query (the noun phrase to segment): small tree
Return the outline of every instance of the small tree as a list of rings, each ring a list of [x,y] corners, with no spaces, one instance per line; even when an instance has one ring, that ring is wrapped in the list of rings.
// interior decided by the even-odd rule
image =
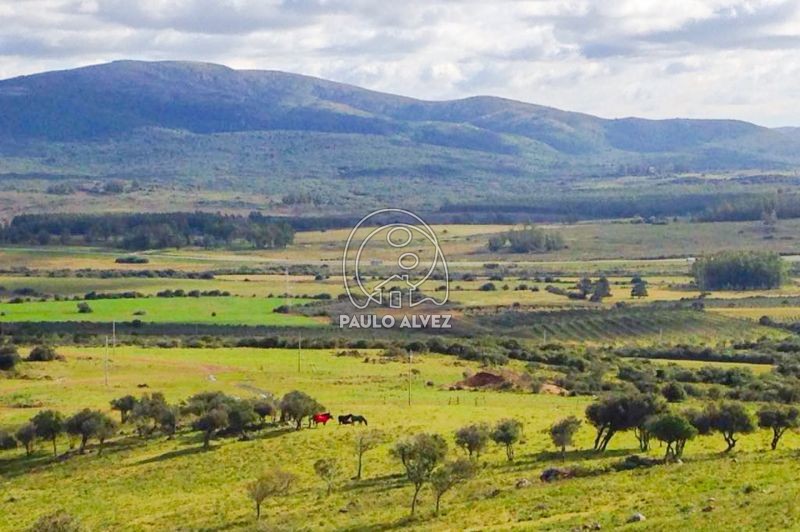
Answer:
[[[385,439],[384,433],[378,430],[370,429],[371,430],[360,431],[355,434],[355,447],[357,458],[357,470],[355,479],[360,480],[362,476],[363,455],[367,452],[382,444]]]
[[[735,446],[738,440],[735,435],[752,433],[756,428],[752,418],[746,409],[741,403],[733,402],[727,402],[719,405],[713,404],[707,406],[703,412],[699,412],[691,410],[686,412],[688,419],[701,435],[709,434],[713,432],[719,432],[723,437],[727,445],[725,452],[730,452]]]
[[[416,507],[419,493],[424,484],[429,481],[434,470],[445,458],[447,451],[447,443],[440,435],[423,433],[410,438],[397,442],[391,451],[391,455],[399,459],[404,466],[408,480],[414,485],[414,492],[411,504],[411,516],[415,514]]]
[[[282,399],[280,405],[282,420],[291,421],[295,422],[297,431],[301,428],[301,424],[304,418],[313,416],[314,414],[326,410],[323,406],[307,394],[300,391],[293,391],[286,394]]]
[[[581,421],[574,416],[570,416],[555,423],[550,427],[549,432],[552,442],[560,450],[562,461],[565,457],[566,447],[573,445],[574,436],[580,427]]]
[[[57,437],[64,432],[65,428],[64,418],[59,412],[51,410],[45,410],[36,414],[31,420],[36,428],[36,434],[38,437],[52,442],[54,456],[57,456]]]
[[[631,294],[631,298],[639,298],[648,297],[649,293],[648,292],[646,283],[641,280],[632,285]]]
[[[115,427],[112,420],[100,411],[93,411],[87,408],[77,413],[66,420],[65,426],[67,433],[80,437],[81,441],[79,449],[80,455],[85,452],[86,445],[89,440],[94,437],[101,437],[101,447],[106,438],[113,434]]]
[[[247,491],[249,498],[256,504],[256,513],[257,519],[260,519],[261,513],[261,507],[265,499],[286,494],[288,492],[295,480],[295,475],[278,468],[273,468],[268,470],[257,479],[247,486]]]
[[[13,435],[4,430],[0,430],[0,450],[9,450],[17,448],[17,441]]]
[[[772,430],[773,435],[771,443],[771,449],[774,450],[777,448],[779,441],[787,429],[796,429],[800,424],[800,411],[795,407],[788,407],[777,405],[769,405],[761,408],[757,413],[759,427]]]
[[[274,419],[278,410],[278,405],[275,399],[271,396],[270,396],[260,398],[253,402],[253,408],[256,413],[261,419],[261,425],[264,425],[268,416]]]
[[[247,427],[252,425],[257,421],[258,417],[251,402],[246,400],[237,400],[231,404],[228,413],[228,427],[233,431],[239,434],[244,439],[247,437],[246,432]]]
[[[327,489],[326,494],[330,495],[333,489],[334,483],[340,472],[338,464],[334,458],[320,458],[314,464],[314,469],[316,474],[326,483]]]
[[[17,440],[24,446],[27,456],[30,456],[34,451],[36,435],[36,426],[30,422],[23,425],[17,430],[15,435]]]
[[[652,417],[647,422],[647,430],[658,440],[666,443],[666,451],[664,459],[667,462],[670,458],[679,459],[682,455],[686,442],[696,436],[698,432],[685,417],[677,414],[669,413],[664,413]]]
[[[514,419],[506,419],[498,422],[490,436],[495,443],[505,447],[506,454],[509,461],[513,461],[514,457],[514,446],[520,439],[522,435],[522,423]]]
[[[474,477],[476,473],[476,467],[474,463],[468,459],[461,458],[455,461],[446,463],[435,470],[431,477],[431,482],[435,495],[435,512],[438,516],[440,512],[440,502],[443,495],[457,485],[466,481]]]
[[[97,421],[97,428],[95,432],[95,437],[99,440],[98,456],[102,455],[105,441],[115,435],[117,430],[117,424],[108,416],[102,413],[98,413],[99,415]]]
[[[112,410],[120,411],[120,420],[123,424],[127,422],[128,414],[134,409],[137,404],[137,399],[131,395],[127,395],[113,400],[110,403]]]
[[[93,311],[93,310],[89,304],[85,302],[81,302],[77,304],[78,313],[82,314],[86,314],[94,312]]]
[[[464,450],[471,459],[474,456],[479,459],[480,453],[484,450],[490,439],[491,427],[485,423],[479,423],[466,426],[457,430],[455,434],[455,441],[456,445]]]
[[[16,346],[12,345],[0,345],[0,371],[12,371],[18,362],[19,364],[20,358]]]
[[[607,297],[611,297],[612,294],[610,288],[610,284],[608,280],[605,276],[601,276],[595,284],[594,282],[592,294],[590,300],[594,302],[600,302]]]
[[[180,412],[178,407],[176,406],[165,405],[158,413],[158,425],[162,433],[166,435],[168,439],[172,439],[177,431],[180,417]]]
[[[203,432],[203,448],[209,449],[211,440],[217,431],[228,425],[228,410],[219,406],[213,408],[196,419],[192,425],[192,429]]]

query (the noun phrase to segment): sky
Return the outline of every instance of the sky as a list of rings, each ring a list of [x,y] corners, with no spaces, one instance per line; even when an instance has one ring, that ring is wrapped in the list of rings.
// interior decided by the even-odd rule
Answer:
[[[800,0],[362,0],[0,0],[0,78],[124,59],[208,61],[236,68],[280,70],[300,73],[423,99],[450,99],[476,95],[494,95],[606,117],[639,116],[649,118],[736,118],[768,126],[800,126]]]

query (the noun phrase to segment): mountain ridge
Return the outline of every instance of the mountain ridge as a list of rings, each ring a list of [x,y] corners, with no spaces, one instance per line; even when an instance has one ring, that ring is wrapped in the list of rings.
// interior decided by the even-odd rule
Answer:
[[[315,77],[272,70],[237,70],[211,63],[175,61],[150,62],[125,60],[67,70],[60,70],[0,80],[0,173],[27,171],[75,173],[81,169],[98,176],[197,174],[200,155],[196,145],[203,144],[210,168],[200,173],[207,179],[221,173],[237,176],[262,174],[331,177],[362,175],[485,177],[493,174],[518,176],[611,174],[654,167],[660,171],[695,171],[758,168],[780,169],[800,166],[800,136],[792,129],[771,129],[741,120],[606,118],[492,96],[475,96],[454,100],[429,101],[375,91]],[[270,152],[267,160],[247,153],[253,148]],[[331,147],[339,143],[348,146],[338,159]],[[286,146],[311,156],[306,164]],[[153,157],[153,166],[142,165],[141,159]]]

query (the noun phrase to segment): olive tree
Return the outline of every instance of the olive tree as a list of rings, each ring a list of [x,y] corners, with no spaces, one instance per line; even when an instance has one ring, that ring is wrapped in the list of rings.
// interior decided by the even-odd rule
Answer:
[[[455,441],[456,445],[464,450],[471,459],[474,456],[479,459],[480,453],[484,450],[490,439],[491,427],[485,423],[479,423],[462,427],[455,432]]]
[[[303,392],[295,390],[288,393],[283,397],[280,403],[281,417],[283,421],[293,421],[296,425],[297,430],[301,429],[301,424],[304,418],[313,416],[314,414],[326,410],[321,404],[307,394]]]
[[[647,430],[657,439],[666,444],[666,450],[664,460],[677,459],[681,458],[686,442],[696,436],[698,432],[692,425],[687,418],[681,415],[672,413],[664,413],[651,417],[647,422]]]
[[[137,399],[131,395],[126,395],[119,398],[113,399],[110,403],[112,410],[120,411],[120,422],[124,424],[127,422],[128,415],[134,408],[137,404]]]
[[[321,458],[314,462],[314,472],[325,482],[327,490],[325,494],[330,495],[333,489],[333,485],[340,473],[339,465],[334,458]]]
[[[445,458],[447,451],[447,443],[439,434],[420,433],[410,438],[397,442],[390,452],[392,456],[400,460],[405,469],[407,478],[414,485],[414,491],[411,503],[411,516],[415,513],[419,493],[424,484],[430,481],[432,473]]]
[[[34,424],[29,422],[20,427],[15,434],[16,440],[20,442],[24,446],[27,456],[30,456],[33,452],[35,446],[36,432],[36,428]]]
[[[450,462],[444,464],[435,470],[431,477],[431,482],[435,496],[435,513],[439,516],[440,508],[440,502],[443,495],[457,485],[466,481],[474,477],[477,469],[474,462],[468,459],[460,458],[460,459]]]
[[[740,434],[746,434],[754,432],[756,428],[753,419],[747,410],[740,402],[725,402],[720,404],[709,404],[702,412],[690,410],[685,413],[691,423],[702,436],[716,432],[722,435],[727,445],[725,452],[733,450],[738,440],[736,436]]]
[[[574,436],[580,427],[581,421],[574,416],[570,416],[555,423],[549,428],[549,434],[553,443],[560,451],[562,459],[565,459],[566,447],[573,445]]]
[[[757,414],[759,427],[772,430],[771,450],[775,450],[783,434],[789,429],[794,429],[800,427],[800,411],[796,407],[775,405],[761,407]]]
[[[521,439],[523,424],[515,419],[505,419],[498,422],[489,436],[497,445],[502,445],[505,449],[508,461],[514,461],[514,445]]]
[[[99,451],[102,452],[102,446],[106,439],[114,434],[116,427],[115,423],[107,416],[99,411],[94,411],[87,408],[75,414],[67,419],[65,425],[66,430],[69,434],[80,437],[80,442],[79,453],[84,454],[87,442],[92,438],[97,437],[100,442],[100,447]]]
[[[295,480],[295,475],[278,468],[272,468],[263,473],[259,478],[247,485],[247,493],[249,498],[255,503],[257,520],[261,518],[261,507],[264,501],[270,497],[274,497],[286,494],[290,489]]]
[[[53,448],[53,456],[57,455],[57,437],[65,431],[65,424],[63,416],[59,412],[52,410],[45,410],[36,414],[31,420],[36,430],[36,435],[40,438],[51,441]]]
[[[374,429],[369,429],[371,430],[359,431],[355,436],[355,448],[357,459],[357,469],[355,477],[356,480],[361,480],[362,474],[363,458],[364,454],[381,444],[385,441],[385,434],[381,431]]]

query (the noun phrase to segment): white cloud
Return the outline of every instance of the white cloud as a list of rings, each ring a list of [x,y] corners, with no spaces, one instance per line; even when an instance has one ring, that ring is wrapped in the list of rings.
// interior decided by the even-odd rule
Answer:
[[[278,69],[314,75],[421,98],[441,99],[490,94],[606,116],[686,117],[724,117],[744,119],[768,125],[800,125],[800,108],[796,88],[800,76],[800,16],[796,0],[498,0],[491,2],[472,0],[207,0],[0,0],[0,77],[5,77],[121,59],[188,59],[223,63],[236,68]]]

